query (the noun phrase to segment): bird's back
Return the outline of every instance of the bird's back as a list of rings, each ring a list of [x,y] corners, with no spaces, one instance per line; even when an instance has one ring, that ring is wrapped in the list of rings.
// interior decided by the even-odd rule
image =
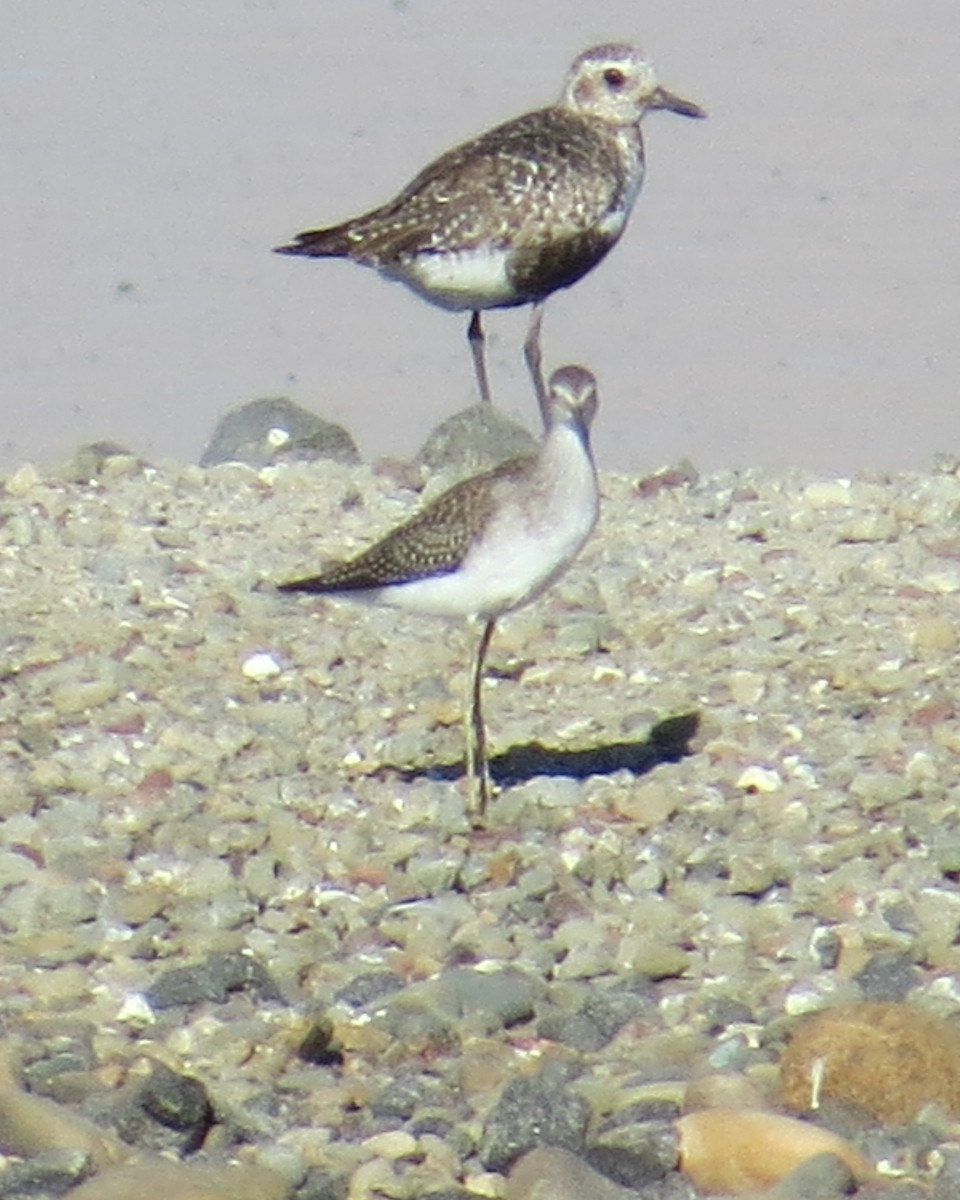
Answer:
[[[642,147],[637,129],[635,147],[627,144],[602,122],[555,106],[520,116],[448,151],[421,171],[394,200],[340,225],[301,233],[293,244],[278,248],[283,253],[317,256],[348,256],[378,268],[420,254],[487,247],[532,247],[590,231],[610,213],[627,209],[642,168]]]

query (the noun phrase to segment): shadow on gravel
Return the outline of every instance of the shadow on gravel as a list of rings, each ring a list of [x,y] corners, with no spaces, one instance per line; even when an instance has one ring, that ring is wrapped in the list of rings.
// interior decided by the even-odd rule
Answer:
[[[699,713],[692,712],[665,719],[653,726],[644,740],[614,743],[583,750],[553,749],[534,742],[516,746],[490,759],[491,775],[495,783],[504,786],[516,785],[537,776],[564,776],[580,779],[593,775],[603,775],[626,769],[639,777],[661,764],[678,761],[692,753],[689,743],[697,732],[700,722]],[[403,770],[396,772],[405,780],[425,777],[436,780],[454,780],[464,775],[465,763],[459,761],[451,764],[433,764],[428,767]]]

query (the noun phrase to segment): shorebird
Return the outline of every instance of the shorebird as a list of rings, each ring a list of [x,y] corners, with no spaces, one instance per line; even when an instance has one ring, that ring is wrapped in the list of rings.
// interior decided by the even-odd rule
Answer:
[[[688,117],[705,117],[702,107],[661,87],[653,66],[635,46],[610,43],[585,50],[569,68],[560,102],[506,122],[451,150],[426,167],[390,202],[339,225],[299,233],[291,244],[276,247],[278,253],[316,257],[345,257],[404,283],[427,300],[448,310],[472,312],[468,333],[480,398],[490,401],[481,315],[482,309],[534,305],[524,351],[546,425],[547,400],[540,368],[540,324],[543,303],[552,292],[572,285],[599,262],[619,240],[644,179],[644,150],[640,121],[649,110],[664,109]]]
[[[419,613],[469,618],[483,624],[470,681],[469,701],[465,708],[466,765],[471,787],[471,805],[483,818],[491,789],[481,692],[484,662],[499,617],[532,601],[562,574],[582,548],[596,524],[599,503],[596,473],[588,435],[598,404],[595,378],[585,368],[570,364],[555,371],[550,380],[547,401],[548,428],[538,454],[517,458],[457,483],[355,558],[332,564],[319,574],[279,584],[279,591],[322,593],[354,598]]]

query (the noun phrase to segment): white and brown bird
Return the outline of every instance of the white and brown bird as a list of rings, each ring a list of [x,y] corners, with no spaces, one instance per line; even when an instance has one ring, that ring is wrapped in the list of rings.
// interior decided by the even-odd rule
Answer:
[[[331,565],[319,574],[280,584],[278,589],[351,597],[419,613],[470,618],[484,623],[472,674],[466,728],[467,766],[476,807],[482,818],[490,795],[490,779],[481,697],[484,662],[498,617],[530,602],[559,577],[578,554],[595,526],[599,506],[597,479],[588,436],[598,404],[595,379],[584,367],[569,365],[556,370],[549,381],[547,406],[548,428],[538,454],[511,460],[453,486],[357,557]]]
[[[648,110],[663,109],[689,117],[706,116],[699,106],[661,87],[652,63],[634,46],[608,43],[581,53],[570,67],[559,103],[515,118],[451,150],[426,167],[390,202],[339,225],[300,233],[291,244],[276,248],[280,254],[348,258],[404,283],[432,303],[451,311],[472,311],[468,334],[481,399],[490,400],[480,311],[491,308],[535,305],[524,349],[545,420],[546,399],[540,369],[540,308],[550,293],[573,284],[597,264],[619,240],[644,179],[644,148],[640,124]]]

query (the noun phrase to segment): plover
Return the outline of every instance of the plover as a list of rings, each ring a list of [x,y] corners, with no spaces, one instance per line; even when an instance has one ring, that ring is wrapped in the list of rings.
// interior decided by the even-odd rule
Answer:
[[[465,706],[467,770],[471,781],[472,806],[482,818],[489,800],[490,782],[485,727],[482,712],[482,678],[485,659],[498,617],[530,602],[560,576],[578,554],[595,526],[599,505],[596,473],[588,433],[598,405],[595,379],[584,367],[569,365],[556,370],[549,381],[547,404],[548,428],[538,454],[512,460],[454,485],[357,557],[330,565],[319,574],[279,584],[280,591],[334,594],[426,614],[470,618],[483,624],[470,681],[470,702]]]
[[[546,399],[540,368],[539,330],[542,304],[551,293],[574,284],[606,255],[620,238],[644,178],[644,149],[640,123],[647,111],[661,108],[688,117],[705,117],[702,107],[661,87],[651,62],[634,46],[608,43],[579,54],[568,71],[560,101],[511,120],[445,153],[419,173],[391,202],[339,225],[300,233],[291,244],[278,247],[278,253],[316,257],[346,257],[402,282],[429,301],[448,310],[472,311],[468,334],[481,399],[491,399],[484,356],[482,309],[535,305],[524,350],[545,421]]]

